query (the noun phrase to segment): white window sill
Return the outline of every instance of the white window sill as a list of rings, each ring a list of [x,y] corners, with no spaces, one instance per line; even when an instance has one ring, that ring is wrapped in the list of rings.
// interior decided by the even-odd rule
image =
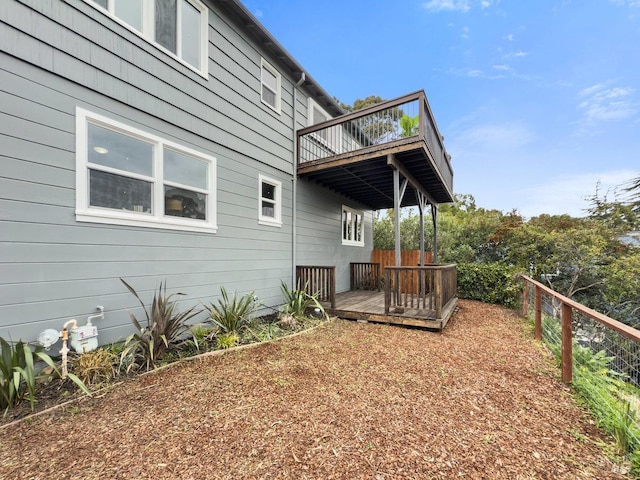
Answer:
[[[201,221],[187,219],[166,217],[162,218],[125,213],[101,211],[84,210],[86,211],[76,211],[76,220],[79,222],[85,222],[107,224],[161,229],[205,233],[217,233],[217,225],[212,224]]]
[[[279,228],[282,227],[282,222],[274,219],[262,218],[260,218],[258,222],[261,225],[277,227]]]
[[[346,246],[350,246],[363,247],[365,246],[364,242],[349,241],[343,239],[342,241],[342,245]]]

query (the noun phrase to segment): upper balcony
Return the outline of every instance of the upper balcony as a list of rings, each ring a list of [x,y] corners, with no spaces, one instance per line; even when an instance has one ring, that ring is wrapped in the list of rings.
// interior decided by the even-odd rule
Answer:
[[[374,210],[394,207],[394,188],[392,168],[398,168],[413,188],[408,189],[402,199],[401,206],[419,205],[417,190],[426,195],[432,204],[453,202],[453,173],[448,155],[423,90],[298,130],[297,172],[299,176],[315,181],[361,203]]]

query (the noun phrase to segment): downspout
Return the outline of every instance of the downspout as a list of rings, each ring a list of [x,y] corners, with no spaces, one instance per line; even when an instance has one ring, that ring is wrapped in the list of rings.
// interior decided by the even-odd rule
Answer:
[[[296,277],[297,257],[297,154],[298,150],[296,129],[297,125],[297,90],[306,81],[306,75],[303,71],[299,80],[294,86],[293,93],[293,126],[292,130],[293,134],[293,142],[292,163],[293,167],[292,188],[292,278],[291,289],[295,291],[297,279]]]

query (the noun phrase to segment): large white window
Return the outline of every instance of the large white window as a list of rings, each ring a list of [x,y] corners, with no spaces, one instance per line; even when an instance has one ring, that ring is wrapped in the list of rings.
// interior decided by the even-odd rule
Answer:
[[[341,152],[340,148],[342,136],[342,130],[339,124],[331,127],[323,129],[313,133],[313,137],[321,146],[321,148],[326,149],[328,152],[336,154]],[[310,126],[325,122],[334,118],[316,102],[312,98],[308,98],[308,126]]]
[[[364,236],[363,231],[364,227],[363,222],[363,212],[361,211],[355,210],[346,206],[342,206],[342,244],[345,245],[364,246]]]
[[[259,207],[259,223],[266,225],[276,226],[280,227],[282,225],[281,214],[281,182],[269,178],[259,174],[258,189]]]
[[[261,58],[261,101],[280,114],[281,108],[281,74],[265,60]]]
[[[116,19],[155,44],[174,55],[202,74],[206,75],[207,67],[208,22],[207,15],[207,8],[198,0],[86,0],[91,4],[99,6]]]
[[[77,107],[76,112],[76,219],[80,221],[154,227],[159,228],[205,232],[216,232],[216,176],[216,160],[212,157],[102,116]]]

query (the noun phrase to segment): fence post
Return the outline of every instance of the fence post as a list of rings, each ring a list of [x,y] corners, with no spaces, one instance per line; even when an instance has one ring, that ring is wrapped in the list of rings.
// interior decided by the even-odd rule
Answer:
[[[389,267],[385,267],[385,285],[384,283],[385,291],[385,315],[388,315],[390,311],[391,297],[391,275]]]
[[[561,312],[562,345],[561,356],[562,381],[565,383],[572,383],[572,316],[573,314],[571,306],[563,302]]]
[[[522,278],[523,284],[522,308],[522,316],[527,319],[528,311],[528,283],[526,279]]]
[[[535,324],[534,335],[535,339],[540,340],[542,339],[542,312],[541,289],[537,286],[535,286],[535,313],[534,326]]]
[[[443,296],[442,289],[442,270],[438,268],[435,272],[434,285],[435,289],[436,309],[436,319],[441,321],[442,317]]]

